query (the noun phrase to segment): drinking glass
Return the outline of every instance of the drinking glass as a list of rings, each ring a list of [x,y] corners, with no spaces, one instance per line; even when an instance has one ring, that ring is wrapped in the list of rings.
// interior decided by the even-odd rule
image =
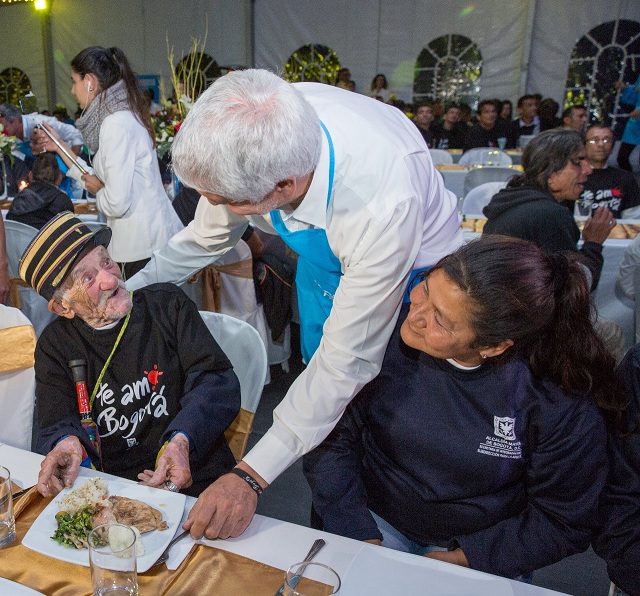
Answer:
[[[284,590],[284,596],[330,596],[338,593],[341,585],[341,581],[337,573],[332,569],[324,564],[313,562],[301,562],[293,565],[288,569],[285,575]]]
[[[123,524],[111,523],[96,527],[89,535],[88,541],[92,587],[94,596],[138,596],[138,590],[136,560],[136,535],[132,528]]]
[[[498,139],[497,137],[497,142],[499,149],[504,150],[505,150],[507,141],[506,137],[499,137]]]
[[[581,199],[577,201],[578,215],[584,217],[588,217],[592,215],[592,209],[593,199]]]
[[[13,512],[12,492],[11,487],[10,472],[7,468],[0,466],[0,549],[9,545],[15,540],[15,520]]]

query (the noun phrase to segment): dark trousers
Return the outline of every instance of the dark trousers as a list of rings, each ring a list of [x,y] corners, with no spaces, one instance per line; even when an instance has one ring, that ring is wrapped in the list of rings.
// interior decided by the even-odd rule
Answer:
[[[617,159],[619,167],[632,172],[632,168],[629,159],[632,152],[636,145],[622,142],[620,147]]]

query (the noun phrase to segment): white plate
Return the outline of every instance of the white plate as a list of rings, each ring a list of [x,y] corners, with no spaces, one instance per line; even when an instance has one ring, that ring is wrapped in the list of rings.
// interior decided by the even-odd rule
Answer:
[[[13,596],[43,596],[42,593],[36,591],[32,589],[17,583],[0,577],[0,594],[5,594]]]
[[[168,529],[161,531],[151,531],[142,536],[145,554],[137,559],[137,569],[139,573],[147,571],[162,553],[175,534],[182,517],[186,497],[182,494],[124,482],[109,481],[108,486],[109,496],[116,495],[139,500],[161,511],[164,519],[168,525]],[[23,545],[37,552],[60,560],[89,567],[88,549],[76,549],[59,544],[51,538],[57,527],[55,516],[59,510],[59,501],[75,487],[81,486],[88,479],[79,476],[72,488],[63,490],[56,498],[52,500],[34,522],[22,541]]]

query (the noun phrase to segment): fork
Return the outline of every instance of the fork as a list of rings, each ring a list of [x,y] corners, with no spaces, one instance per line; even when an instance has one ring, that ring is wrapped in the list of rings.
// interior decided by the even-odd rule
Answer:
[[[178,542],[190,533],[189,531],[184,531],[172,539],[165,550],[155,562],[152,566],[156,566],[166,562],[168,560],[169,556],[170,549]]]
[[[322,548],[324,547],[326,543],[324,539],[317,539],[313,544],[302,563],[309,563]],[[300,575],[303,573],[306,566],[301,566],[299,574],[293,577],[290,582],[292,588],[294,588],[297,584],[300,578]],[[283,583],[280,587],[275,593],[274,596],[281,596],[284,594],[285,584]]]

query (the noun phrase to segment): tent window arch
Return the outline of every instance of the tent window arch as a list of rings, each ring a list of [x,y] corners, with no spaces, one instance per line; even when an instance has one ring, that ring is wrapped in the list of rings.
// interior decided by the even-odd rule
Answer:
[[[482,71],[482,55],[476,44],[470,39],[464,36],[456,34],[447,34],[431,41],[421,52],[417,58],[414,75],[414,103],[423,100],[441,100],[445,103],[453,101],[469,103],[473,108],[477,105],[480,89],[480,82]]]
[[[320,82],[333,85],[336,82],[337,74],[341,67],[339,59],[336,53],[329,47],[319,44],[308,44],[299,48],[290,56],[285,65],[284,72],[284,79],[290,82],[301,82],[305,81]]]
[[[210,86],[222,73],[219,65],[211,56],[203,52],[191,52],[182,58],[176,65],[174,71],[178,81],[184,87],[178,95],[185,94],[194,101],[198,98],[200,94]]]
[[[20,69],[14,67],[10,67],[0,72],[0,103],[10,103],[17,106],[19,98],[27,94],[31,91],[31,84],[27,75]]]
[[[621,118],[621,113],[617,111],[619,94],[613,84],[621,78],[628,79],[636,76],[640,59],[640,23],[631,20],[621,19],[606,22],[595,27],[577,41],[570,58],[565,88],[564,108],[579,104],[586,105],[591,121],[603,121],[614,128],[617,122],[626,123],[626,118]]]

